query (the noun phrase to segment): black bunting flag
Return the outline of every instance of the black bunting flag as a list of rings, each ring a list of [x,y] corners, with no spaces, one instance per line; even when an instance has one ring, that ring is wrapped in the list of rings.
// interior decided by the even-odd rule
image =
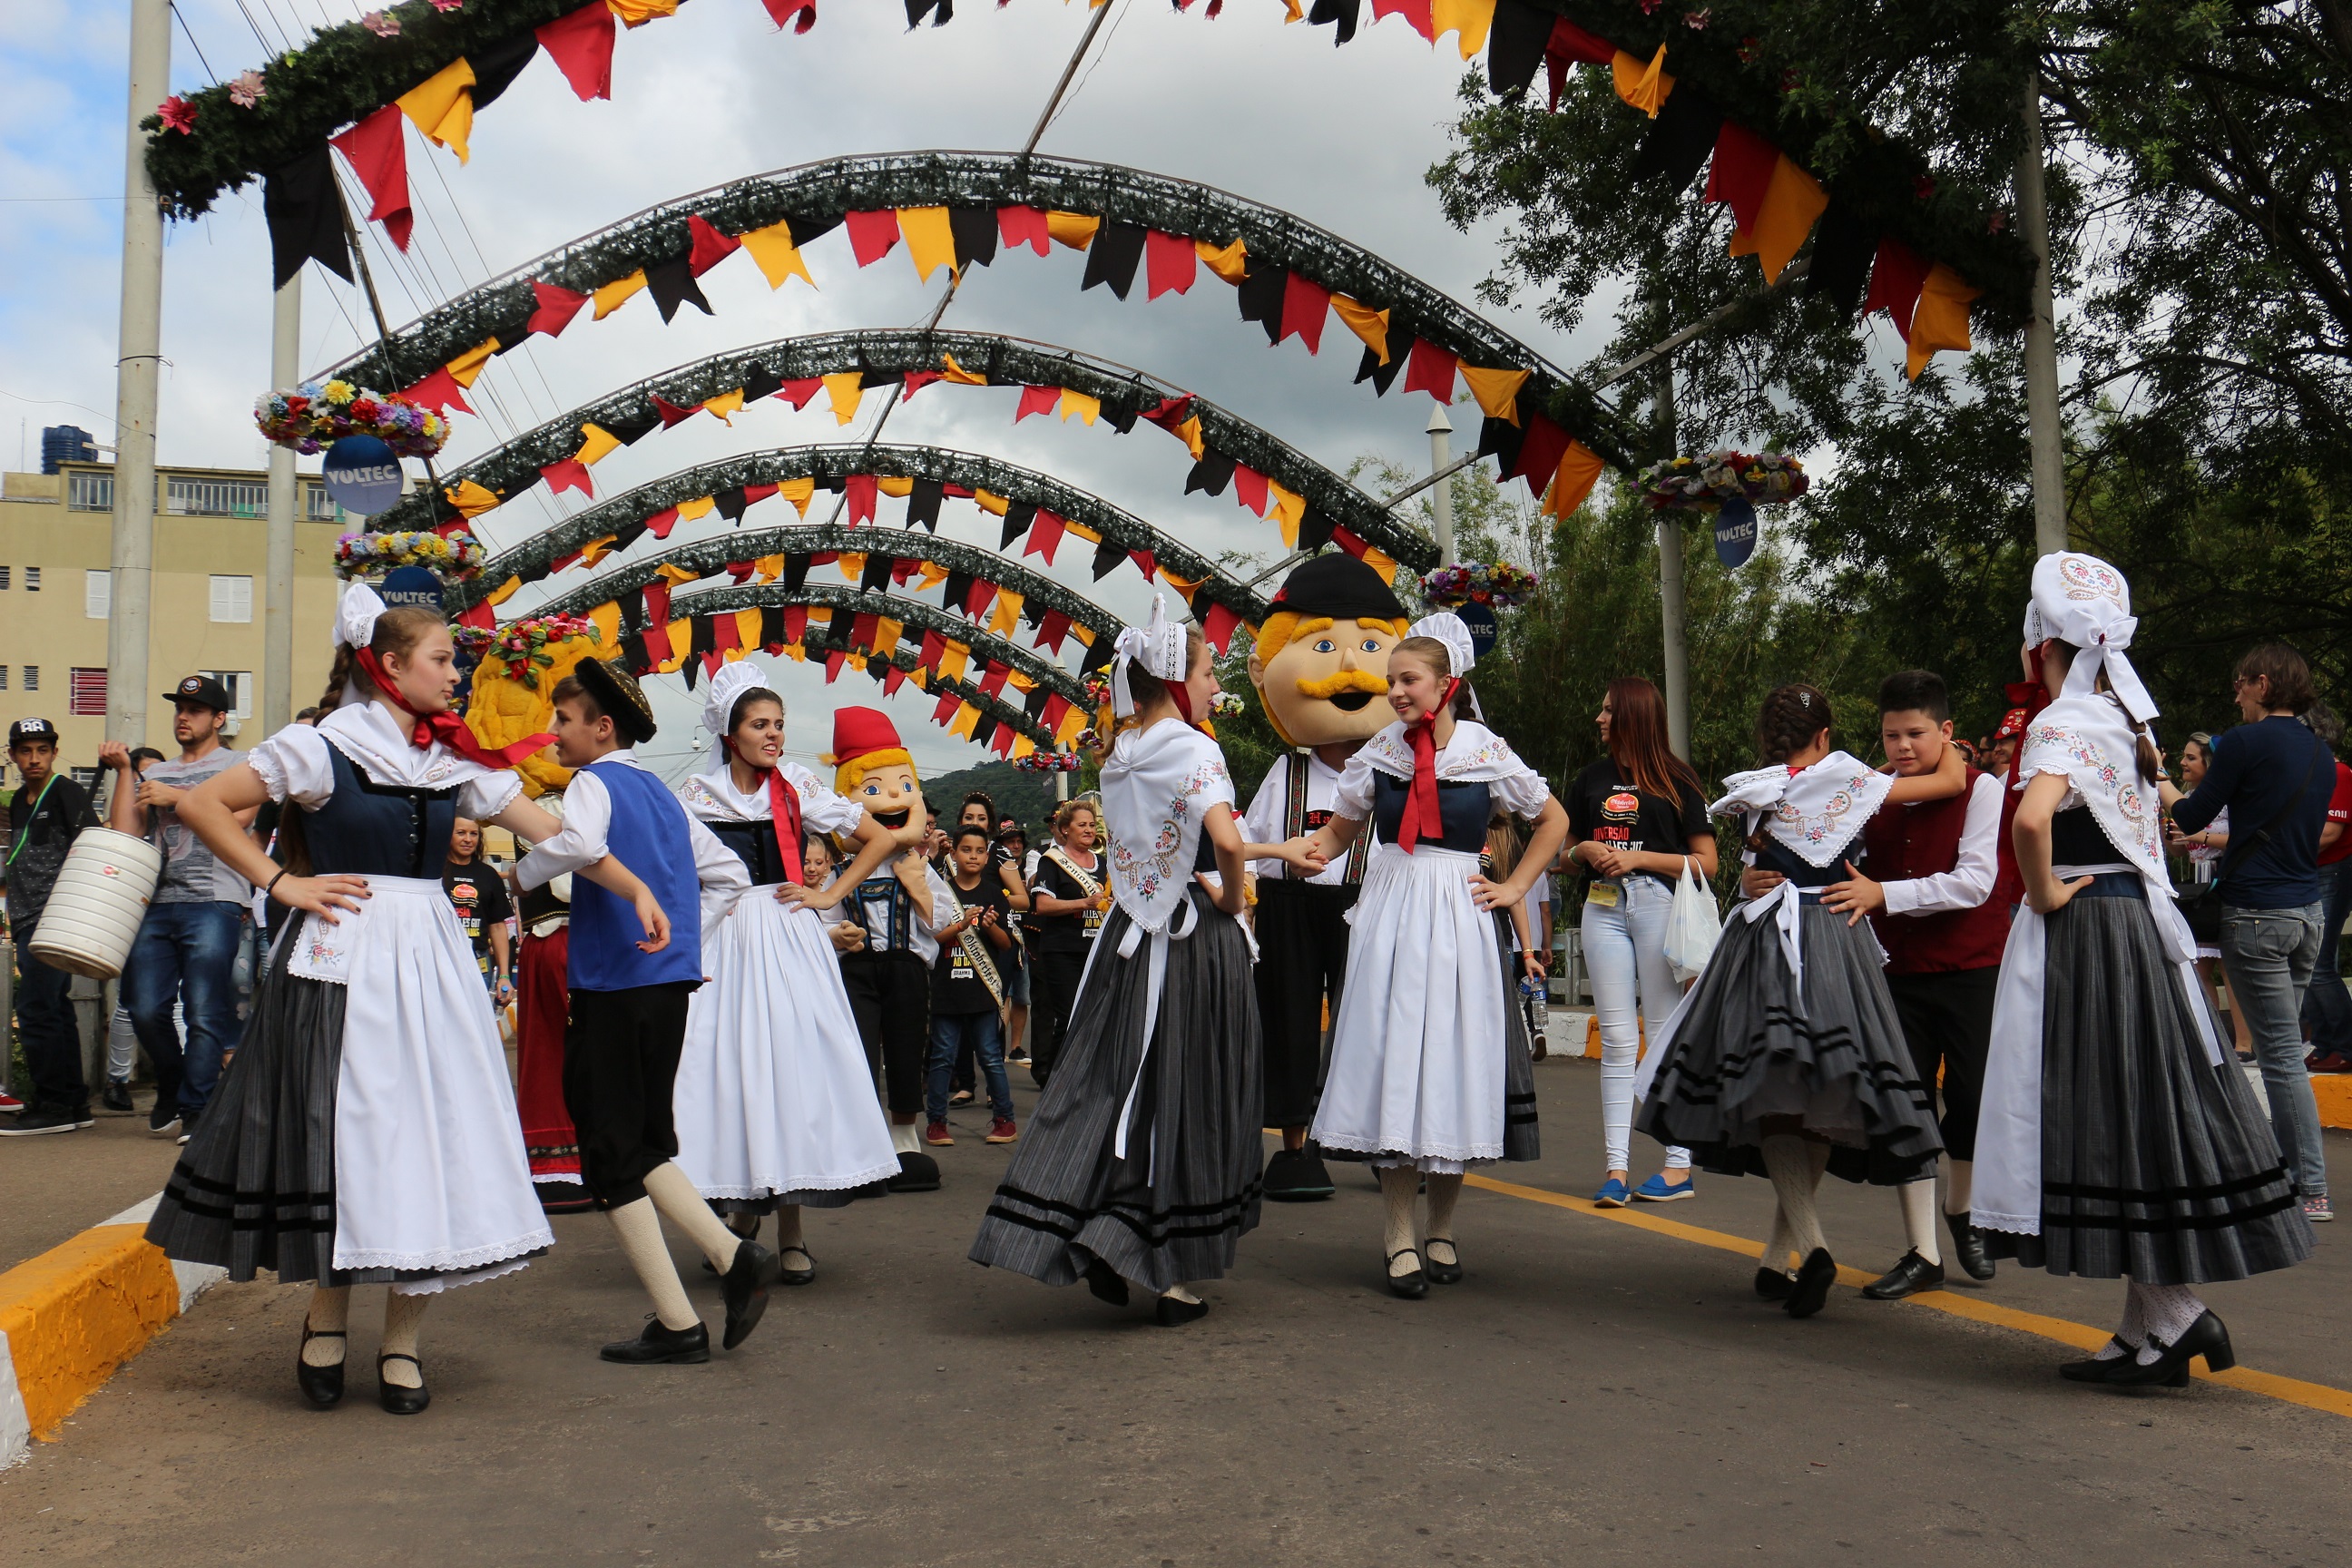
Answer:
[[[671,321],[682,303],[692,303],[708,316],[714,313],[692,275],[688,258],[681,257],[649,266],[646,269],[647,284],[666,324]]]
[[[971,574],[960,571],[950,571],[945,581],[943,604],[952,612],[964,612],[975,580]]]
[[[1116,298],[1125,301],[1129,293],[1145,247],[1146,231],[1142,226],[1114,221],[1105,226],[1087,248],[1082,291],[1107,282]]]
[[[1416,340],[1413,335],[1391,327],[1387,336],[1386,342],[1390,357],[1385,364],[1381,363],[1378,352],[1367,343],[1353,382],[1359,384],[1370,379],[1378,396],[1386,395],[1405,365]]]
[[[631,446],[646,435],[660,426],[659,415],[648,409],[641,414],[618,418],[594,421],[625,446]]]
[[[950,232],[959,268],[991,264],[996,255],[1000,235],[995,209],[992,206],[950,205],[949,211]]]
[[[1853,208],[1841,198],[1832,198],[1815,230],[1805,288],[1806,297],[1825,296],[1832,300],[1843,316],[1851,320],[1860,306],[1877,247],[1877,238]]]
[[[1234,458],[1209,448],[1196,462],[1188,474],[1185,485],[1185,494],[1202,491],[1213,497],[1222,496],[1233,479],[1236,466]]]
[[[1360,0],[1315,0],[1306,18],[1310,26],[1336,25],[1335,47],[1350,42],[1357,33],[1360,14]]]
[[[919,523],[929,531],[936,533],[944,496],[943,481],[933,479],[917,479],[912,481],[908,505],[907,517],[909,523]]]
[[[310,151],[269,172],[265,177],[263,205],[271,241],[275,283],[279,289],[298,274],[306,261],[314,260],[349,283],[354,279],[346,239],[344,210],[325,141]]]
[[[538,52],[539,41],[534,31],[525,31],[499,42],[469,51],[465,57],[476,78],[470,92],[474,111],[478,112],[502,95]]]
[[[737,484],[715,492],[713,499],[716,511],[730,523],[739,522],[745,512],[748,504],[745,487]]]
[[[1490,89],[1499,98],[1515,100],[1526,92],[1543,60],[1557,15],[1519,0],[1496,0],[1489,35],[1488,70]]]
[[[890,585],[896,559],[886,552],[874,552],[867,554],[859,585],[861,592],[886,592]]]
[[[1034,502],[1014,501],[1009,504],[1004,514],[1003,534],[999,547],[1000,551],[1008,550],[1030,530],[1038,508]]]
[[[1244,321],[1262,322],[1270,343],[1278,342],[1289,269],[1269,265],[1263,268],[1253,265],[1236,291],[1241,318]]]
[[[1097,544],[1092,560],[1092,577],[1098,583],[1127,558],[1126,550],[1107,537]]]
[[[797,593],[804,586],[812,563],[811,554],[804,552],[793,552],[786,555],[782,580],[788,591]]]
[[[1679,83],[1646,132],[1630,173],[1635,184],[1664,174],[1672,193],[1680,194],[1707,161],[1717,141],[1724,116],[1711,100],[1696,86]]]
[[[769,371],[762,362],[753,362],[744,367],[745,378],[742,388],[744,404],[748,405],[771,396],[782,389],[783,384],[781,377]]]

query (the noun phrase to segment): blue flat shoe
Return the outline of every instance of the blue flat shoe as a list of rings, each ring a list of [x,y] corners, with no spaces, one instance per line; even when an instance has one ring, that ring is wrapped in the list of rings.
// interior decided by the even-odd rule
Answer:
[[[1611,1176],[1595,1194],[1592,1201],[1599,1206],[1605,1208],[1615,1208],[1626,1206],[1633,1197],[1632,1191],[1622,1179]]]
[[[1652,1174],[1633,1194],[1637,1201],[1655,1203],[1672,1202],[1696,1197],[1695,1178],[1689,1178],[1680,1184],[1668,1185],[1660,1174]]]

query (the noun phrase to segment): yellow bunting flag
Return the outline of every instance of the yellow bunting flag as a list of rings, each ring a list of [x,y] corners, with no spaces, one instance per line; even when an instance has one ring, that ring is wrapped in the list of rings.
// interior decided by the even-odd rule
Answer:
[[[1159,567],[1159,575],[1188,601],[1205,579],[1186,579],[1179,576],[1161,563]]]
[[[1516,405],[1517,395],[1530,376],[1530,371],[1501,368],[1479,368],[1465,364],[1459,365],[1461,374],[1486,415],[1517,425],[1520,422]]]
[[[1231,284],[1238,285],[1247,274],[1247,254],[1244,241],[1238,237],[1228,246],[1219,247],[1196,238],[1193,243],[1197,257],[1213,273]]]
[[[702,497],[686,500],[679,503],[677,509],[679,521],[689,521],[697,520],[709,513],[713,509],[715,502],[713,497]]]
[[[1829,201],[1819,182],[1783,154],[1778,158],[1752,230],[1734,232],[1729,255],[1758,254],[1768,284],[1773,281],[1802,246]]]
[[[1007,498],[980,489],[975,494],[975,501],[982,510],[999,517],[1005,516],[1009,504]]]
[[[593,423],[585,423],[582,427],[583,444],[573,456],[573,460],[592,466],[620,447],[621,443],[617,437]]]
[[[875,651],[886,657],[896,648],[903,635],[904,626],[901,620],[879,616],[877,623],[874,643]]]
[[[759,647],[762,624],[761,611],[755,607],[736,612],[739,649],[730,651],[730,658],[740,652]]]
[[[1269,479],[1267,489],[1270,503],[1270,512],[1278,522],[1285,547],[1296,548],[1305,506],[1304,497]]]
[[[608,8],[629,28],[637,27],[652,20],[675,15],[681,0],[607,0]]]
[[[846,426],[854,420],[862,397],[862,372],[849,372],[824,375],[821,380],[838,425]]]
[[[918,689],[928,690],[931,674],[928,668],[919,665],[908,671],[908,679]]]
[[[1175,428],[1174,434],[1184,443],[1192,456],[1197,460],[1205,454],[1205,445],[1200,417],[1196,415],[1189,417]]]
[[[688,585],[700,580],[702,574],[674,563],[665,562],[656,569],[655,576],[670,584],[673,587]]]
[[[815,284],[792,237],[788,222],[781,222],[738,236],[742,247],[751,253],[772,289],[779,288],[789,277],[797,276],[814,289]]]
[[[1495,16],[1497,0],[1432,0],[1433,41],[1450,31],[1457,31],[1462,60],[1471,60],[1485,44]]]
[[[444,367],[460,386],[471,388],[499,345],[499,341],[493,337],[450,361]]]
[[[1384,582],[1393,584],[1399,564],[1394,559],[1374,547],[1367,545],[1361,558],[1366,564],[1372,566]]]
[[[1061,421],[1066,422],[1076,413],[1087,426],[1093,426],[1101,414],[1100,399],[1064,387],[1059,394],[1058,415]]]
[[[1101,536],[1097,531],[1076,521],[1065,520],[1065,532],[1092,543],[1100,543]]]
[[[758,557],[753,563],[756,572],[762,582],[773,583],[783,575],[785,558],[782,553]]]
[[[1674,88],[1675,79],[1662,71],[1666,50],[1663,42],[1646,66],[1637,57],[1620,49],[1612,60],[1613,83],[1618,96],[1630,106],[1643,110],[1654,120]]]
[[[806,659],[806,651],[803,644],[794,642],[783,645],[782,652],[794,662],[804,663]]]
[[[1036,749],[1034,741],[1024,734],[1015,737],[1011,755],[1013,759],[1017,760],[1033,754]]]
[[[668,658],[661,662],[657,668],[664,673],[672,673],[681,667],[689,654],[692,626],[691,616],[674,618],[668,625],[668,634],[672,653]]]
[[[608,654],[619,645],[620,610],[617,603],[607,602],[589,611],[587,617],[599,632],[599,648]]]
[[[843,552],[837,555],[836,565],[845,579],[854,584],[863,576],[866,558],[864,552]]]
[[[1034,689],[1035,681],[1016,668],[1008,672],[1007,681],[1013,689],[1025,694]]]
[[[942,583],[950,574],[948,568],[935,562],[926,561],[921,563],[919,575],[915,585],[918,590],[926,589]]]
[[[814,491],[814,481],[810,476],[782,480],[779,485],[778,494],[795,507],[800,515],[804,519]]]
[[[468,142],[473,112],[472,90],[477,79],[470,63],[462,57],[395,100],[399,108],[428,141],[448,147],[464,163],[469,160]]]
[[[1066,713],[1055,731],[1057,742],[1064,747],[1070,745],[1087,726],[1090,717],[1084,709],[1074,705]]]
[[[1546,515],[1561,519],[1572,513],[1586,500],[1604,468],[1603,459],[1579,442],[1571,440],[1559,462],[1542,507]]]
[[[581,557],[583,563],[593,566],[599,563],[605,555],[611,552],[615,543],[615,536],[608,534],[589,542],[582,549]]]
[[[961,704],[955,715],[947,727],[950,734],[968,739],[971,737],[980,715],[977,708],[968,701]]]
[[[519,590],[521,584],[520,576],[511,576],[486,595],[483,602],[494,606],[500,605]]]
[[[464,517],[470,519],[495,509],[500,504],[500,497],[471,479],[464,479],[454,488],[445,491],[446,498]]]
[[[1376,310],[1349,297],[1334,293],[1330,300],[1331,306],[1344,324],[1372,350],[1381,364],[1390,363],[1391,356],[1387,344],[1390,311],[1385,309]]]
[[[877,478],[877,491],[882,495],[903,499],[911,493],[913,483],[911,477],[883,475]]]
[[[739,387],[705,400],[700,405],[703,411],[718,417],[731,427],[731,415],[740,411],[744,404],[744,389]]]
[[[939,676],[949,679],[960,679],[969,665],[970,649],[966,645],[949,640],[944,645],[941,654],[934,668]]]
[[[943,354],[941,380],[953,384],[980,385],[988,384],[985,374],[967,371],[958,363],[951,353]]]
[[[955,247],[947,206],[925,206],[897,209],[899,227],[920,280],[926,281],[940,266],[947,266],[953,275],[957,270]]]
[[[1983,290],[1969,284],[1947,265],[1938,261],[1931,268],[1914,309],[1906,360],[1906,376],[1916,380],[1935,353],[1944,350],[1968,351],[1971,346],[1968,307]]]
[[[1005,588],[1000,588],[996,595],[988,626],[989,630],[1002,637],[1012,637],[1016,630],[1024,598],[1023,594]]]
[[[1102,220],[1097,216],[1056,210],[1047,214],[1047,230],[1052,239],[1073,248],[1083,250],[1087,247],[1100,227]]]
[[[646,277],[642,268],[625,277],[598,288],[592,295],[594,306],[593,320],[601,321],[616,310],[628,299],[646,287]]]

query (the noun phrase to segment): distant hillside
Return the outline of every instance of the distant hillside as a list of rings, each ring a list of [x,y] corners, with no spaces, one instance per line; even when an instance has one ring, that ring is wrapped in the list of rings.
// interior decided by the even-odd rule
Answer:
[[[1028,830],[1033,847],[1044,842],[1044,827],[1055,804],[1052,775],[1022,772],[1004,761],[921,779],[926,803],[940,813],[943,821],[950,822],[965,794],[973,791],[986,792],[994,801],[1000,816],[1012,816]]]

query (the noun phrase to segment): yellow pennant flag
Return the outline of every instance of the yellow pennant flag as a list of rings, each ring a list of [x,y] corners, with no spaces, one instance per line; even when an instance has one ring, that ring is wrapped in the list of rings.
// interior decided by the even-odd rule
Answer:
[[[1935,353],[1944,350],[1968,351],[1971,346],[1968,307],[1983,290],[1969,284],[1945,263],[1937,262],[1931,268],[1914,309],[1906,360],[1906,377],[1916,380]]]
[[[469,61],[461,58],[396,100],[397,106],[428,141],[448,147],[464,163],[469,160],[468,142],[473,110],[472,90],[477,79]]]
[[[1663,42],[1646,66],[1636,57],[1621,49],[1612,58],[1612,66],[1614,89],[1622,100],[1655,118],[1674,87],[1675,79],[1662,71],[1667,49]]]
[[[956,270],[955,251],[948,208],[943,205],[897,209],[899,226],[920,281],[926,281],[940,266],[948,266],[952,275]]]
[[[1269,479],[1267,485],[1271,513],[1277,520],[1285,547],[1296,548],[1305,507],[1304,497]]]
[[[824,375],[821,381],[838,425],[846,426],[854,420],[862,397],[862,372],[849,372]]]
[[[521,579],[518,576],[510,576],[507,581],[486,595],[483,602],[494,606],[502,604],[521,587]]]
[[[619,447],[621,443],[618,438],[593,423],[585,423],[582,427],[583,444],[573,456],[572,459],[591,466]]]
[[[926,589],[942,583],[950,574],[948,568],[937,563],[926,561],[921,563],[919,576],[915,585],[918,590]]]
[[[499,345],[499,340],[494,337],[446,363],[445,368],[460,386],[471,388]]]
[[[626,27],[635,28],[651,20],[675,15],[681,0],[607,0],[608,6],[614,14]]]
[[[581,558],[583,563],[592,566],[599,563],[614,548],[616,536],[608,534],[592,541],[582,547]]]
[[[949,679],[960,679],[968,667],[970,650],[966,645],[953,641],[947,641],[944,645],[941,655],[934,667],[938,675]]]
[[[606,653],[617,647],[619,639],[620,610],[617,603],[607,602],[589,611],[587,617],[599,632],[598,647]]]
[[[952,384],[983,385],[988,384],[986,375],[964,370],[956,361],[952,353],[945,353],[942,359],[942,380]]]
[[[1058,416],[1062,422],[1066,422],[1074,413],[1078,415],[1086,426],[1091,426],[1096,424],[1101,410],[1100,399],[1064,387],[1059,394]]]
[[[950,734],[968,739],[971,737],[979,716],[979,710],[968,701],[961,704],[947,728]]]
[[[781,221],[762,228],[745,232],[738,237],[743,247],[751,253],[772,289],[779,288],[788,279],[796,275],[814,289],[815,284],[792,237],[788,222]]]
[[[601,321],[616,310],[628,299],[646,287],[646,277],[642,268],[625,277],[604,285],[594,290],[592,297],[594,307],[593,320]]]
[[[1432,0],[1433,42],[1450,31],[1457,32],[1461,58],[1465,61],[1472,59],[1485,44],[1494,18],[1497,0]]]
[[[1034,741],[1024,733],[1016,737],[1011,753],[1013,760],[1017,760],[1033,754],[1036,748]]]
[[[1205,444],[1200,417],[1196,415],[1189,417],[1177,426],[1174,433],[1186,446],[1192,456],[1197,460],[1205,454]]]
[[[496,508],[500,504],[500,497],[471,479],[464,479],[454,488],[445,491],[445,497],[465,518],[471,519]]]
[[[866,556],[862,552],[843,552],[837,555],[836,565],[845,579],[854,584],[861,578],[866,565]]]
[[[1549,516],[1564,519],[1581,506],[1594,487],[1604,468],[1603,459],[1572,438],[1559,465],[1546,497],[1543,510]]]
[[[760,647],[762,626],[762,612],[758,607],[735,612],[740,649],[730,651],[730,658],[737,657],[740,652],[746,652]]]
[[[1752,230],[1733,232],[1729,255],[1757,254],[1768,283],[1772,282],[1802,246],[1829,201],[1819,183],[1784,154],[1778,158]]]
[[[780,579],[783,574],[785,557],[780,553],[757,558],[753,564],[762,582],[772,583]]]
[[[1014,689],[1025,694],[1034,689],[1035,681],[1018,669],[1010,669],[1007,677],[1008,684]]]
[[[902,637],[904,627],[902,621],[887,617],[878,617],[873,644],[875,652],[887,658],[898,646]]]
[[[1516,402],[1517,393],[1530,376],[1530,371],[1502,368],[1479,368],[1464,363],[1459,366],[1460,374],[1486,415],[1517,425],[1520,422]]]
[[[1391,557],[1376,548],[1367,545],[1361,558],[1368,564],[1373,567],[1384,582],[1393,584],[1399,563]]]
[[[694,521],[711,512],[715,503],[714,497],[701,497],[679,502],[677,509],[679,521]]]
[[[1001,586],[994,601],[987,628],[1000,637],[1012,637],[1016,629],[1024,600],[1024,595]]]
[[[1064,747],[1068,747],[1089,722],[1089,715],[1082,707],[1073,706],[1066,713],[1055,731],[1057,742]]]
[[[779,486],[778,494],[793,505],[802,517],[805,518],[809,505],[814,496],[814,485],[813,478],[802,477],[782,480]],[[781,575],[781,565],[775,575]]]
[[[692,624],[691,616],[675,618],[669,623],[668,633],[672,654],[656,668],[663,673],[674,672],[682,666],[689,653]]]
[[[983,510],[998,517],[1005,516],[1009,504],[1007,498],[980,489],[975,495],[976,503]]]
[[[731,427],[731,416],[742,408],[744,402],[744,389],[739,387],[707,399],[700,405],[702,410],[719,418]]]
[[[880,495],[902,499],[911,494],[913,479],[906,476],[881,475],[877,477],[877,489]]]
[[[1384,309],[1376,310],[1351,298],[1334,293],[1330,300],[1331,306],[1344,324],[1372,350],[1381,364],[1390,363],[1391,356],[1387,344],[1391,311]]]
[[[701,574],[674,563],[666,562],[657,567],[655,574],[656,577],[667,582],[674,587],[687,585],[700,580]]]
[[[1083,250],[1088,247],[1103,222],[1099,217],[1070,212],[1056,210],[1047,214],[1047,229],[1052,239],[1073,248]]]
[[[1238,237],[1228,246],[1219,247],[1196,238],[1193,243],[1197,257],[1213,273],[1231,284],[1238,285],[1247,274],[1247,254],[1244,241]]]

